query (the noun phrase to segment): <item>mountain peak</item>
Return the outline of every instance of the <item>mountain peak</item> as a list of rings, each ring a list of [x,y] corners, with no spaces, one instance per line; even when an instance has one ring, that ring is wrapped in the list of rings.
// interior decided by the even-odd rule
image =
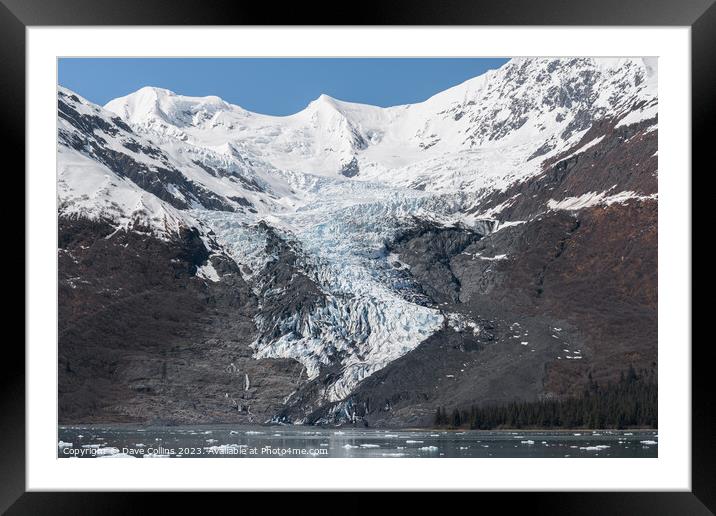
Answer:
[[[326,94],[322,93],[315,99],[309,103],[306,109],[312,110],[323,109],[328,109],[337,111],[341,111],[340,106],[342,102]]]
[[[239,109],[215,95],[196,97],[181,95],[167,89],[153,86],[145,86],[136,91],[125,96],[114,99],[107,103],[104,108],[117,114],[128,122],[141,124],[158,119],[170,124],[178,126],[184,126],[191,123],[190,118],[198,112],[203,111],[211,114],[221,111],[229,111]]]
[[[326,102],[330,103],[335,102],[336,99],[324,93],[323,93],[319,95],[319,97],[314,101],[317,102]]]
[[[143,87],[136,91],[133,95],[153,95],[157,97],[162,96],[176,96],[176,93],[168,89],[160,87],[147,85]]]

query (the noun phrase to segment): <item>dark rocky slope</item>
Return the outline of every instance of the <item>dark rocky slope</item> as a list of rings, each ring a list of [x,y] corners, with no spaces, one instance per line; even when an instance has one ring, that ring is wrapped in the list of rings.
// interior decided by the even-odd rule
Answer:
[[[102,222],[61,218],[59,222],[59,422],[207,423],[212,422],[263,423],[277,411],[299,380],[303,366],[291,360],[254,360],[249,345],[257,333],[252,319],[257,309],[257,300],[241,277],[235,264],[220,256],[211,256],[212,263],[223,277],[221,282],[214,283],[195,276],[196,268],[208,258],[209,252],[195,233],[188,231],[171,241],[163,241],[144,233],[119,231]]]

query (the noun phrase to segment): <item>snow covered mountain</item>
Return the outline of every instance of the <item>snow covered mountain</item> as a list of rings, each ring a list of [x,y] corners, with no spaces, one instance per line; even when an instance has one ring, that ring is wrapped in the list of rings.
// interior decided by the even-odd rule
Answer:
[[[566,243],[553,229],[585,217],[600,217],[636,209],[656,212],[657,184],[656,156],[657,76],[655,60],[636,58],[604,59],[544,59],[520,58],[416,104],[383,108],[341,101],[322,95],[294,116],[277,117],[253,113],[215,97],[186,97],[162,88],[148,87],[99,107],[61,86],[58,91],[58,191],[60,220],[71,227],[89,221],[112,229],[103,239],[140,234],[181,250],[190,284],[201,283],[205,289],[225,289],[239,281],[252,301],[250,340],[246,342],[253,361],[287,360],[303,368],[279,405],[265,406],[260,417],[299,421],[330,420],[355,407],[368,378],[409,357],[439,335],[460,334],[481,350],[514,337],[514,326],[495,329],[498,320],[516,319],[522,299],[503,299],[520,274],[532,274],[543,282],[549,266],[530,255],[536,246],[524,244],[534,238],[554,239],[558,249]],[[541,386],[516,394],[528,397],[550,391],[550,364],[559,358],[548,345],[524,366],[539,370]],[[602,321],[581,323],[565,313],[555,318],[573,326],[575,338],[587,329],[599,333]],[[598,364],[602,358],[584,355],[564,358]],[[212,365],[237,372],[234,361]],[[655,353],[640,351],[636,361],[655,358]],[[505,360],[498,347],[491,348],[496,363]],[[360,410],[369,415],[369,394]],[[60,247],[60,254],[84,251]],[[413,408],[418,402],[397,396]],[[94,275],[91,264],[81,274]],[[523,277],[520,289],[534,279]],[[242,409],[256,403],[233,403]]]

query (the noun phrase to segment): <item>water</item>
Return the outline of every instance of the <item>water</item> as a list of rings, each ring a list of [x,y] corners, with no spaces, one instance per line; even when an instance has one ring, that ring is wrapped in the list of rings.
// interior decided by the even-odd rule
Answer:
[[[400,430],[305,427],[301,426],[245,427],[222,425],[183,427],[96,426],[59,426],[58,458],[103,458],[209,457],[224,458],[309,457],[331,458],[412,457],[438,458],[443,457],[495,457],[499,458],[556,457],[608,457],[637,458],[658,456],[658,435],[656,431],[476,431]]]

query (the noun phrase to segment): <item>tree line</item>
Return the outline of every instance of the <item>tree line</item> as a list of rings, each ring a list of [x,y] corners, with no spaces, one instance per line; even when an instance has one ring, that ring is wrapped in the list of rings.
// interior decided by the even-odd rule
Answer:
[[[506,428],[611,428],[620,429],[632,427],[649,428],[657,428],[658,397],[656,373],[652,370],[642,370],[638,373],[631,365],[626,372],[622,372],[619,381],[601,386],[594,382],[590,372],[587,385],[582,393],[575,397],[560,399],[549,399],[534,401],[516,401],[501,405],[472,406],[467,409],[454,408],[448,412],[445,407],[437,407],[434,422],[437,427],[478,429],[483,430]]]

